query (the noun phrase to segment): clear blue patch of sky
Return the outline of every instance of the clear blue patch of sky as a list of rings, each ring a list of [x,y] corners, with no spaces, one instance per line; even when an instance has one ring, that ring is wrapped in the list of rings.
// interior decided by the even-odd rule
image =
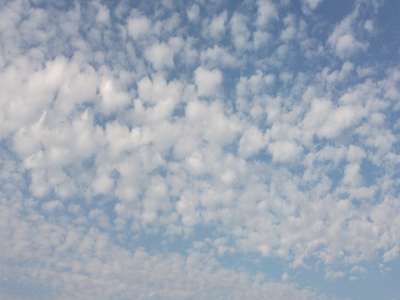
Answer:
[[[259,254],[261,253],[252,253],[254,252],[245,253],[238,252],[234,253],[226,252],[222,255],[216,255],[217,259],[223,267],[231,269],[238,271],[245,271],[246,273],[253,274],[261,273],[265,275],[265,281],[273,281],[280,282],[283,274],[288,270],[287,261],[284,260],[278,257],[264,257]]]
[[[375,50],[380,57],[382,63],[392,63],[399,64],[400,48],[400,22],[399,18],[400,12],[400,1],[396,0],[386,0],[382,6],[378,10],[377,21],[377,25],[378,33],[375,38],[376,40],[375,46],[376,44],[377,49]]]
[[[0,287],[1,291],[11,298],[14,297],[18,298],[21,297],[28,300],[42,300],[51,299],[53,294],[53,290],[50,286],[45,287],[38,284],[33,284],[25,282],[20,279],[15,278],[11,279],[12,278],[4,280],[0,278]],[[6,273],[2,276],[3,276],[7,277]]]
[[[368,187],[372,185],[377,184],[377,179],[381,178],[384,174],[385,170],[381,167],[379,167],[373,163],[370,159],[363,159],[361,164],[360,167],[360,174],[363,178],[363,184]]]
[[[345,271],[345,276],[334,279],[325,279],[325,272],[324,268],[328,267],[322,263],[315,270],[316,262],[311,263],[309,268],[300,267],[288,272],[293,281],[297,283],[302,288],[310,286],[316,288],[318,292],[322,293],[330,297],[336,297],[342,299],[359,300],[385,300],[400,299],[400,288],[399,284],[400,272],[400,259],[396,259],[388,264],[383,265],[389,266],[391,270],[386,270],[384,276],[378,260],[370,262],[360,262],[362,263],[346,266],[342,266],[338,269],[332,268],[333,271]],[[351,269],[356,265],[365,268],[367,273],[363,274],[359,271],[351,272]],[[349,280],[350,276],[355,276],[357,279]]]

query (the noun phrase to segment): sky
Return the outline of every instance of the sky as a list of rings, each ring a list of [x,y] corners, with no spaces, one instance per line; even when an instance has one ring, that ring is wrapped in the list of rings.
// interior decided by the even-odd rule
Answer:
[[[160,1],[94,0],[0,0],[0,298],[6,300],[176,299],[377,300],[400,300],[400,2],[396,0],[164,0]]]

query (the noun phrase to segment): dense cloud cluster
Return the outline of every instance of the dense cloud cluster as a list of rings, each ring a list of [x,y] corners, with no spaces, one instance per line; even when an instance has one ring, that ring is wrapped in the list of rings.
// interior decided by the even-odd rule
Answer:
[[[329,0],[159,1],[79,1],[11,0],[0,3],[0,298],[9,299],[324,299],[317,282],[299,286],[296,275],[301,268],[312,269],[328,281],[340,278],[353,281],[368,275],[368,266],[380,265],[381,276],[390,271],[388,264],[397,260],[400,249],[399,149],[400,67],[397,63],[399,52],[379,43],[379,15],[386,2],[374,0],[357,0],[331,14]],[[280,271],[267,268],[256,271],[254,266],[270,259],[280,263]],[[34,292],[25,295],[17,286]]]

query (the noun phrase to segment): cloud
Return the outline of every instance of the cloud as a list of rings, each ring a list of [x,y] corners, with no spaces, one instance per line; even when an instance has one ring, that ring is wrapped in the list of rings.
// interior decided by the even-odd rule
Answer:
[[[247,157],[255,154],[256,153],[265,146],[265,140],[262,133],[258,128],[253,126],[248,129],[244,132],[242,137],[239,143],[239,152],[242,156]]]
[[[326,272],[325,278],[329,280],[332,280],[346,276],[345,275],[345,273],[341,271],[336,271],[336,272],[331,269],[330,270],[329,268],[325,270]]]
[[[232,41],[234,45],[237,49],[242,49],[247,47],[248,45],[248,41],[250,37],[250,33],[247,27],[247,18],[243,15],[237,12],[235,12],[230,21],[231,33],[232,37]]]
[[[193,4],[187,12],[187,16],[188,18],[191,22],[195,22],[199,20],[199,15],[200,9],[198,5],[197,4]]]
[[[171,68],[174,66],[174,54],[172,50],[167,44],[163,43],[156,43],[151,46],[145,49],[145,57],[148,61],[152,63],[153,66],[157,71],[166,67]]]
[[[352,27],[356,19],[358,14],[357,8],[353,13],[350,14],[339,23],[329,37],[327,43],[333,48],[336,55],[342,59],[346,59],[354,54],[359,51],[365,51],[369,46],[368,42],[362,42],[356,39]]]
[[[209,48],[200,54],[200,58],[203,64],[208,68],[213,68],[217,66],[230,67],[234,67],[238,65],[239,63],[236,58],[231,55],[227,50],[218,46],[214,46],[213,48]]]
[[[266,0],[258,0],[256,4],[258,8],[257,9],[257,18],[256,23],[258,27],[264,27],[274,20],[278,20],[279,18],[277,9],[275,5],[272,1]]]
[[[0,297],[7,299],[49,298],[54,299],[223,299],[324,299],[324,293],[340,298],[353,298],[346,285],[343,292],[326,291],[326,285],[344,284],[356,278],[362,293],[372,277],[379,284],[384,276],[373,271],[382,259],[382,272],[396,271],[400,238],[398,122],[397,118],[400,75],[399,67],[390,60],[390,34],[376,20],[382,17],[377,2],[358,4],[350,14],[329,11],[322,1],[301,1],[302,13],[285,1],[247,1],[230,5],[225,1],[162,2],[151,8],[143,0],[134,4],[124,0],[113,5],[96,1],[67,3],[15,0],[4,3],[0,19],[0,265],[2,272]],[[397,290],[386,283],[382,299],[390,299]],[[38,294],[27,295],[16,287],[32,287]],[[319,277],[307,288],[301,283]],[[385,31],[378,42],[374,34]]]
[[[58,209],[64,209],[64,207],[60,201],[58,200],[53,200],[55,201],[50,201],[42,204],[42,209],[47,212],[50,213]]]
[[[324,0],[302,0],[301,3],[301,5],[303,13],[307,14],[311,14],[311,12],[317,8],[323,1]]]
[[[133,11],[133,17],[129,19],[128,18],[127,24],[129,35],[135,40],[149,33],[151,29],[151,21],[145,16],[141,16],[139,12],[137,11]]]
[[[273,160],[277,162],[286,162],[293,161],[302,151],[302,147],[296,144],[295,142],[291,141],[279,141],[268,144],[268,147],[273,156]]]
[[[210,96],[215,94],[216,93],[219,86],[222,82],[222,73],[217,69],[209,70],[202,68],[204,67],[199,67],[194,71],[195,83],[196,83],[199,96]]]
[[[280,38],[286,41],[294,38],[297,30],[296,27],[297,27],[295,17],[294,15],[290,15],[286,16],[284,20],[283,20],[286,26],[285,30],[283,30],[280,36]]]
[[[209,24],[205,26],[205,30],[203,34],[206,36],[208,35],[215,39],[219,39],[225,32],[226,31],[225,24],[226,24],[228,15],[227,10],[225,10],[220,14],[218,15],[213,17]]]

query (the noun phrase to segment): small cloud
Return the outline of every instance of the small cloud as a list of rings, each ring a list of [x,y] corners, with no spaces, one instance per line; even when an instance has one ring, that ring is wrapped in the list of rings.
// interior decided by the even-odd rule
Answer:
[[[144,55],[147,60],[152,63],[154,69],[158,70],[162,69],[166,67],[171,69],[174,65],[174,53],[170,47],[166,44],[163,42],[161,43],[156,43],[146,49]]]
[[[256,2],[257,8],[257,16],[256,23],[257,27],[261,28],[265,27],[272,21],[277,20],[279,19],[277,7],[276,6],[272,1],[268,0],[259,0]]]
[[[187,16],[190,22],[197,22],[199,19],[200,8],[199,7],[197,4],[193,4],[187,12]]]
[[[291,162],[295,160],[302,152],[303,150],[302,146],[298,145],[296,142],[292,141],[285,140],[281,140],[269,144],[268,147],[269,153],[270,151],[273,156],[273,161],[278,162]]]
[[[109,219],[107,215],[102,210],[98,209],[95,209],[91,210],[88,216],[90,220],[95,221],[96,221],[99,226],[103,228],[109,228],[110,226]]]
[[[342,271],[335,271],[328,267],[328,268],[325,269],[326,275],[325,273],[325,278],[328,280],[334,280],[338,278],[341,278],[345,276],[345,273]]]
[[[364,25],[364,29],[371,33],[374,31],[374,24],[372,20],[369,20],[365,21]]]
[[[208,31],[211,37],[216,38],[218,38],[226,31],[225,24],[227,21],[227,17],[228,15],[226,10],[225,10],[219,15],[214,17],[208,27]]]
[[[282,280],[283,282],[288,280],[289,276],[287,272],[285,272],[282,276]]]
[[[105,23],[109,21],[109,16],[110,12],[108,8],[104,5],[99,5],[98,12],[96,17],[96,21],[101,23]]]
[[[394,247],[383,255],[384,261],[385,262],[391,261],[397,258],[399,253],[399,247],[397,246]]]
[[[65,209],[62,203],[58,200],[56,200],[52,201],[46,202],[41,205],[43,211],[45,211],[49,213],[53,212],[57,210],[63,210]]]
[[[194,71],[195,82],[197,86],[198,94],[200,96],[210,96],[216,93],[220,84],[221,84],[222,80],[222,74],[220,70],[218,69],[209,70],[202,68],[204,67],[199,67]]]
[[[362,274],[363,275],[367,274],[367,270],[364,268],[359,266],[355,266],[351,269],[350,273],[353,273],[351,274],[358,272]]]
[[[334,30],[327,40],[327,42],[333,49],[336,55],[342,59],[345,59],[351,56],[355,53],[359,51],[364,51],[368,48],[369,44],[366,42],[361,42],[355,38],[352,28],[354,22],[358,14],[357,10],[350,14],[336,26]]]
[[[316,9],[324,0],[301,0],[301,6],[303,13],[308,15],[312,13],[312,11]]]
[[[128,32],[131,37],[136,40],[137,39],[144,36],[150,31],[151,27],[151,22],[146,16],[136,15],[138,16],[128,19],[127,24],[128,28]]]
[[[246,48],[251,34],[247,27],[247,17],[237,12],[235,12],[230,21],[232,40],[234,45],[238,50]]]

